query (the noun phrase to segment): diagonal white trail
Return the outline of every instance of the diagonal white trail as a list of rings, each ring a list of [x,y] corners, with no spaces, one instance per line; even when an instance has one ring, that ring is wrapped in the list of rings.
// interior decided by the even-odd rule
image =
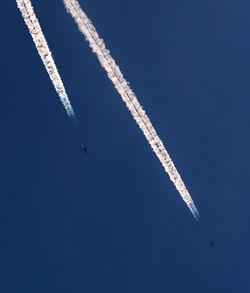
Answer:
[[[54,86],[54,87],[58,94],[62,102],[69,117],[75,120],[75,115],[69,100],[62,81],[54,61],[46,40],[34,11],[30,0],[16,0],[19,9],[22,15],[31,35],[36,47],[45,67]]]
[[[99,36],[95,28],[76,0],[62,0],[64,3],[67,10],[72,16],[79,28],[79,29],[85,37],[93,51],[97,56],[102,66],[106,71],[110,79],[126,104],[132,115],[143,132],[146,138],[168,174],[185,202],[196,219],[199,220],[199,214],[197,209],[194,204],[192,199],[180,176],[163,144],[142,107],[139,103],[136,96],[129,86],[127,81],[124,78],[119,68],[110,54],[109,50],[106,49],[103,41]]]

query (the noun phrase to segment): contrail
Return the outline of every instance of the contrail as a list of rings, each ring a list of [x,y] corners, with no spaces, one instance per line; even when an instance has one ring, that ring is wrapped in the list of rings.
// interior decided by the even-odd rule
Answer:
[[[157,134],[149,119],[142,107],[139,103],[136,96],[129,86],[128,82],[124,78],[119,68],[110,54],[109,50],[106,49],[104,42],[99,36],[95,28],[90,20],[80,7],[79,3],[75,0],[62,0],[68,12],[70,13],[77,24],[80,30],[85,37],[93,51],[97,56],[102,66],[106,71],[110,79],[126,104],[132,115],[143,132],[146,138],[168,174],[188,207],[197,221],[199,220],[199,213],[190,195],[181,178],[181,177],[173,163],[161,140]]]
[[[62,81],[56,66],[44,35],[41,28],[38,20],[35,14],[30,0],[16,0],[19,9],[22,15],[31,35],[36,47],[45,67],[54,86],[54,87],[58,94],[65,108],[68,115],[71,119],[75,120],[75,115],[69,100]]]

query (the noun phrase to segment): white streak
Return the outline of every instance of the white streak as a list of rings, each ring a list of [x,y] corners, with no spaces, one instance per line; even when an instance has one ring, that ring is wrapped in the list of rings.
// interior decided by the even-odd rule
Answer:
[[[46,40],[39,23],[34,12],[34,10],[30,1],[31,0],[16,0],[18,8],[20,9],[22,15],[31,35],[40,56],[52,82],[64,106],[69,117],[75,120],[75,116],[66,92],[63,83],[59,74],[51,53]]]
[[[111,56],[109,51],[105,47],[104,41],[99,36],[95,28],[76,0],[63,0],[67,11],[71,14],[85,38],[89,43],[93,51],[97,56],[102,66],[106,71],[110,79],[126,104],[132,115],[143,132],[146,138],[168,174],[185,202],[196,219],[199,220],[199,213],[193,202],[191,197],[182,180],[180,175],[174,165],[160,138],[158,136],[148,117],[142,107],[139,103],[136,96],[129,86],[127,81],[124,78],[119,68]]]

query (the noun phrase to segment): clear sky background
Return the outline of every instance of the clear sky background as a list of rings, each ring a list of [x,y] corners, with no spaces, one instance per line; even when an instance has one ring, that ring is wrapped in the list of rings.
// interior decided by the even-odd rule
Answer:
[[[60,0],[36,0],[32,2],[76,114],[78,122],[76,128],[70,121],[51,83],[14,0],[2,2],[0,11],[1,59],[0,173],[1,177],[0,210],[0,293],[62,292],[111,293],[180,293],[184,292],[221,293],[250,293],[250,179],[250,41],[250,2],[245,0],[235,1],[134,0],[118,1],[80,0],[81,5],[96,27],[149,116],[183,178],[201,214],[201,224],[196,222],[170,180],[99,63]],[[88,144],[88,156],[80,151],[81,144]],[[215,247],[208,246],[210,241],[215,241]]]

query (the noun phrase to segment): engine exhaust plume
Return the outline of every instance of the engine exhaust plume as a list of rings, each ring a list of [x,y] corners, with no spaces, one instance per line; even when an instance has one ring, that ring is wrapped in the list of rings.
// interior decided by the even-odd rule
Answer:
[[[28,28],[36,47],[39,54],[46,69],[53,84],[55,89],[59,96],[69,117],[75,122],[75,115],[69,100],[62,81],[56,66],[44,35],[41,28],[38,20],[35,14],[30,0],[16,0],[19,9]]]
[[[90,20],[81,8],[77,0],[62,0],[67,10],[72,16],[78,26],[79,29],[89,43],[89,44],[93,51],[97,56],[102,66],[106,71],[110,79],[119,93],[133,117],[143,132],[150,145],[166,171],[185,202],[189,208],[196,220],[199,221],[199,213],[182,179],[162,142],[145,112],[139,103],[136,96],[129,86],[128,82],[125,79],[119,68],[116,64],[110,53],[106,48],[103,40],[99,36],[95,28]]]

